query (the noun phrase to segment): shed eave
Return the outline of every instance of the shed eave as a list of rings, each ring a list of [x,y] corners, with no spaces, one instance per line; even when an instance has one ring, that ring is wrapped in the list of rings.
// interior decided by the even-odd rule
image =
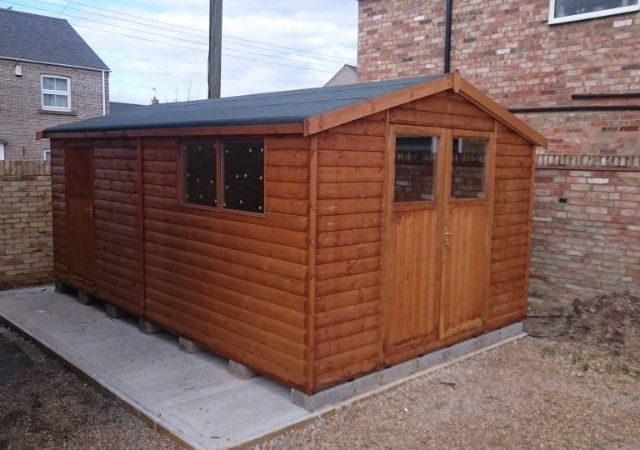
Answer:
[[[82,138],[100,138],[123,137],[166,137],[224,135],[253,135],[260,134],[264,135],[285,134],[302,134],[304,129],[302,121],[294,123],[268,124],[231,125],[217,126],[165,127],[157,128],[153,127],[145,128],[113,130],[92,130],[64,131],[46,130],[36,133],[36,139],[53,138],[65,139]]]

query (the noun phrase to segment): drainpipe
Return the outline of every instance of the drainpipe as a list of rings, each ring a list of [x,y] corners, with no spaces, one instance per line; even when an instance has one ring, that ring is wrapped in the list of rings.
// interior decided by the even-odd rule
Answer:
[[[105,81],[106,83],[105,71],[103,70],[101,71],[102,75],[102,95],[103,111],[103,115],[107,115],[106,108],[106,88]]]
[[[445,32],[444,51],[444,73],[448,75],[451,71],[451,55],[452,33],[452,20],[453,4],[453,0],[445,0],[446,2]]]

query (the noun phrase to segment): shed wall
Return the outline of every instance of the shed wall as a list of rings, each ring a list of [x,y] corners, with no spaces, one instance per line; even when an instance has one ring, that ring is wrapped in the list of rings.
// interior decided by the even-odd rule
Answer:
[[[319,389],[370,371],[386,364],[399,362],[472,335],[521,319],[526,311],[526,291],[531,202],[531,167],[533,151],[532,145],[495,121],[491,116],[452,91],[425,98],[389,110],[389,122],[395,124],[450,128],[493,133],[497,130],[496,144],[495,193],[492,224],[493,234],[487,318],[484,328],[435,342],[392,356],[385,355],[382,343],[384,331],[382,287],[382,258],[384,251],[384,185],[387,155],[387,112],[355,121],[318,134],[318,225],[317,280],[315,314],[315,387]]]
[[[303,388],[307,380],[306,324],[308,247],[309,138],[287,137],[266,137],[265,216],[218,211],[179,204],[178,200],[179,140],[175,138],[157,138],[55,142],[52,158],[54,199],[55,273],[58,279],[69,282],[67,264],[64,162],[64,145],[90,144],[94,150],[94,175],[96,246],[97,258],[96,289],[92,294],[133,314],[142,315],[168,329],[214,350],[219,353],[290,384]],[[144,229],[139,228],[144,211]],[[144,254],[140,251],[144,232]],[[144,297],[141,289],[144,272]]]
[[[318,135],[318,202],[317,275],[315,321],[315,381],[317,386],[325,386],[374,369],[378,365],[380,334],[382,206],[387,124],[385,112],[334,128]]]

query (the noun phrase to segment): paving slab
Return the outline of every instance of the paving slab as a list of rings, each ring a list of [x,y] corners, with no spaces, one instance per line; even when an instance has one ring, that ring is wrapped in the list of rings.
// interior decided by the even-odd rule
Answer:
[[[136,320],[109,318],[100,304],[82,305],[72,295],[55,293],[53,285],[21,290],[0,292],[0,316],[83,372],[143,414],[156,425],[171,433],[190,446],[204,449],[232,447],[313,416],[309,412],[291,403],[289,389],[263,377],[242,380],[229,373],[227,361],[208,352],[189,354],[179,349],[177,338],[166,333],[151,335],[140,332]]]

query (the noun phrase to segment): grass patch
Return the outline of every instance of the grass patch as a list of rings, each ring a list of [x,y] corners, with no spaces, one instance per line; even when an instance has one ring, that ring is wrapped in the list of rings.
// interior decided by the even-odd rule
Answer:
[[[557,355],[557,350],[555,347],[545,346],[540,351],[541,356],[544,357],[552,357]]]

